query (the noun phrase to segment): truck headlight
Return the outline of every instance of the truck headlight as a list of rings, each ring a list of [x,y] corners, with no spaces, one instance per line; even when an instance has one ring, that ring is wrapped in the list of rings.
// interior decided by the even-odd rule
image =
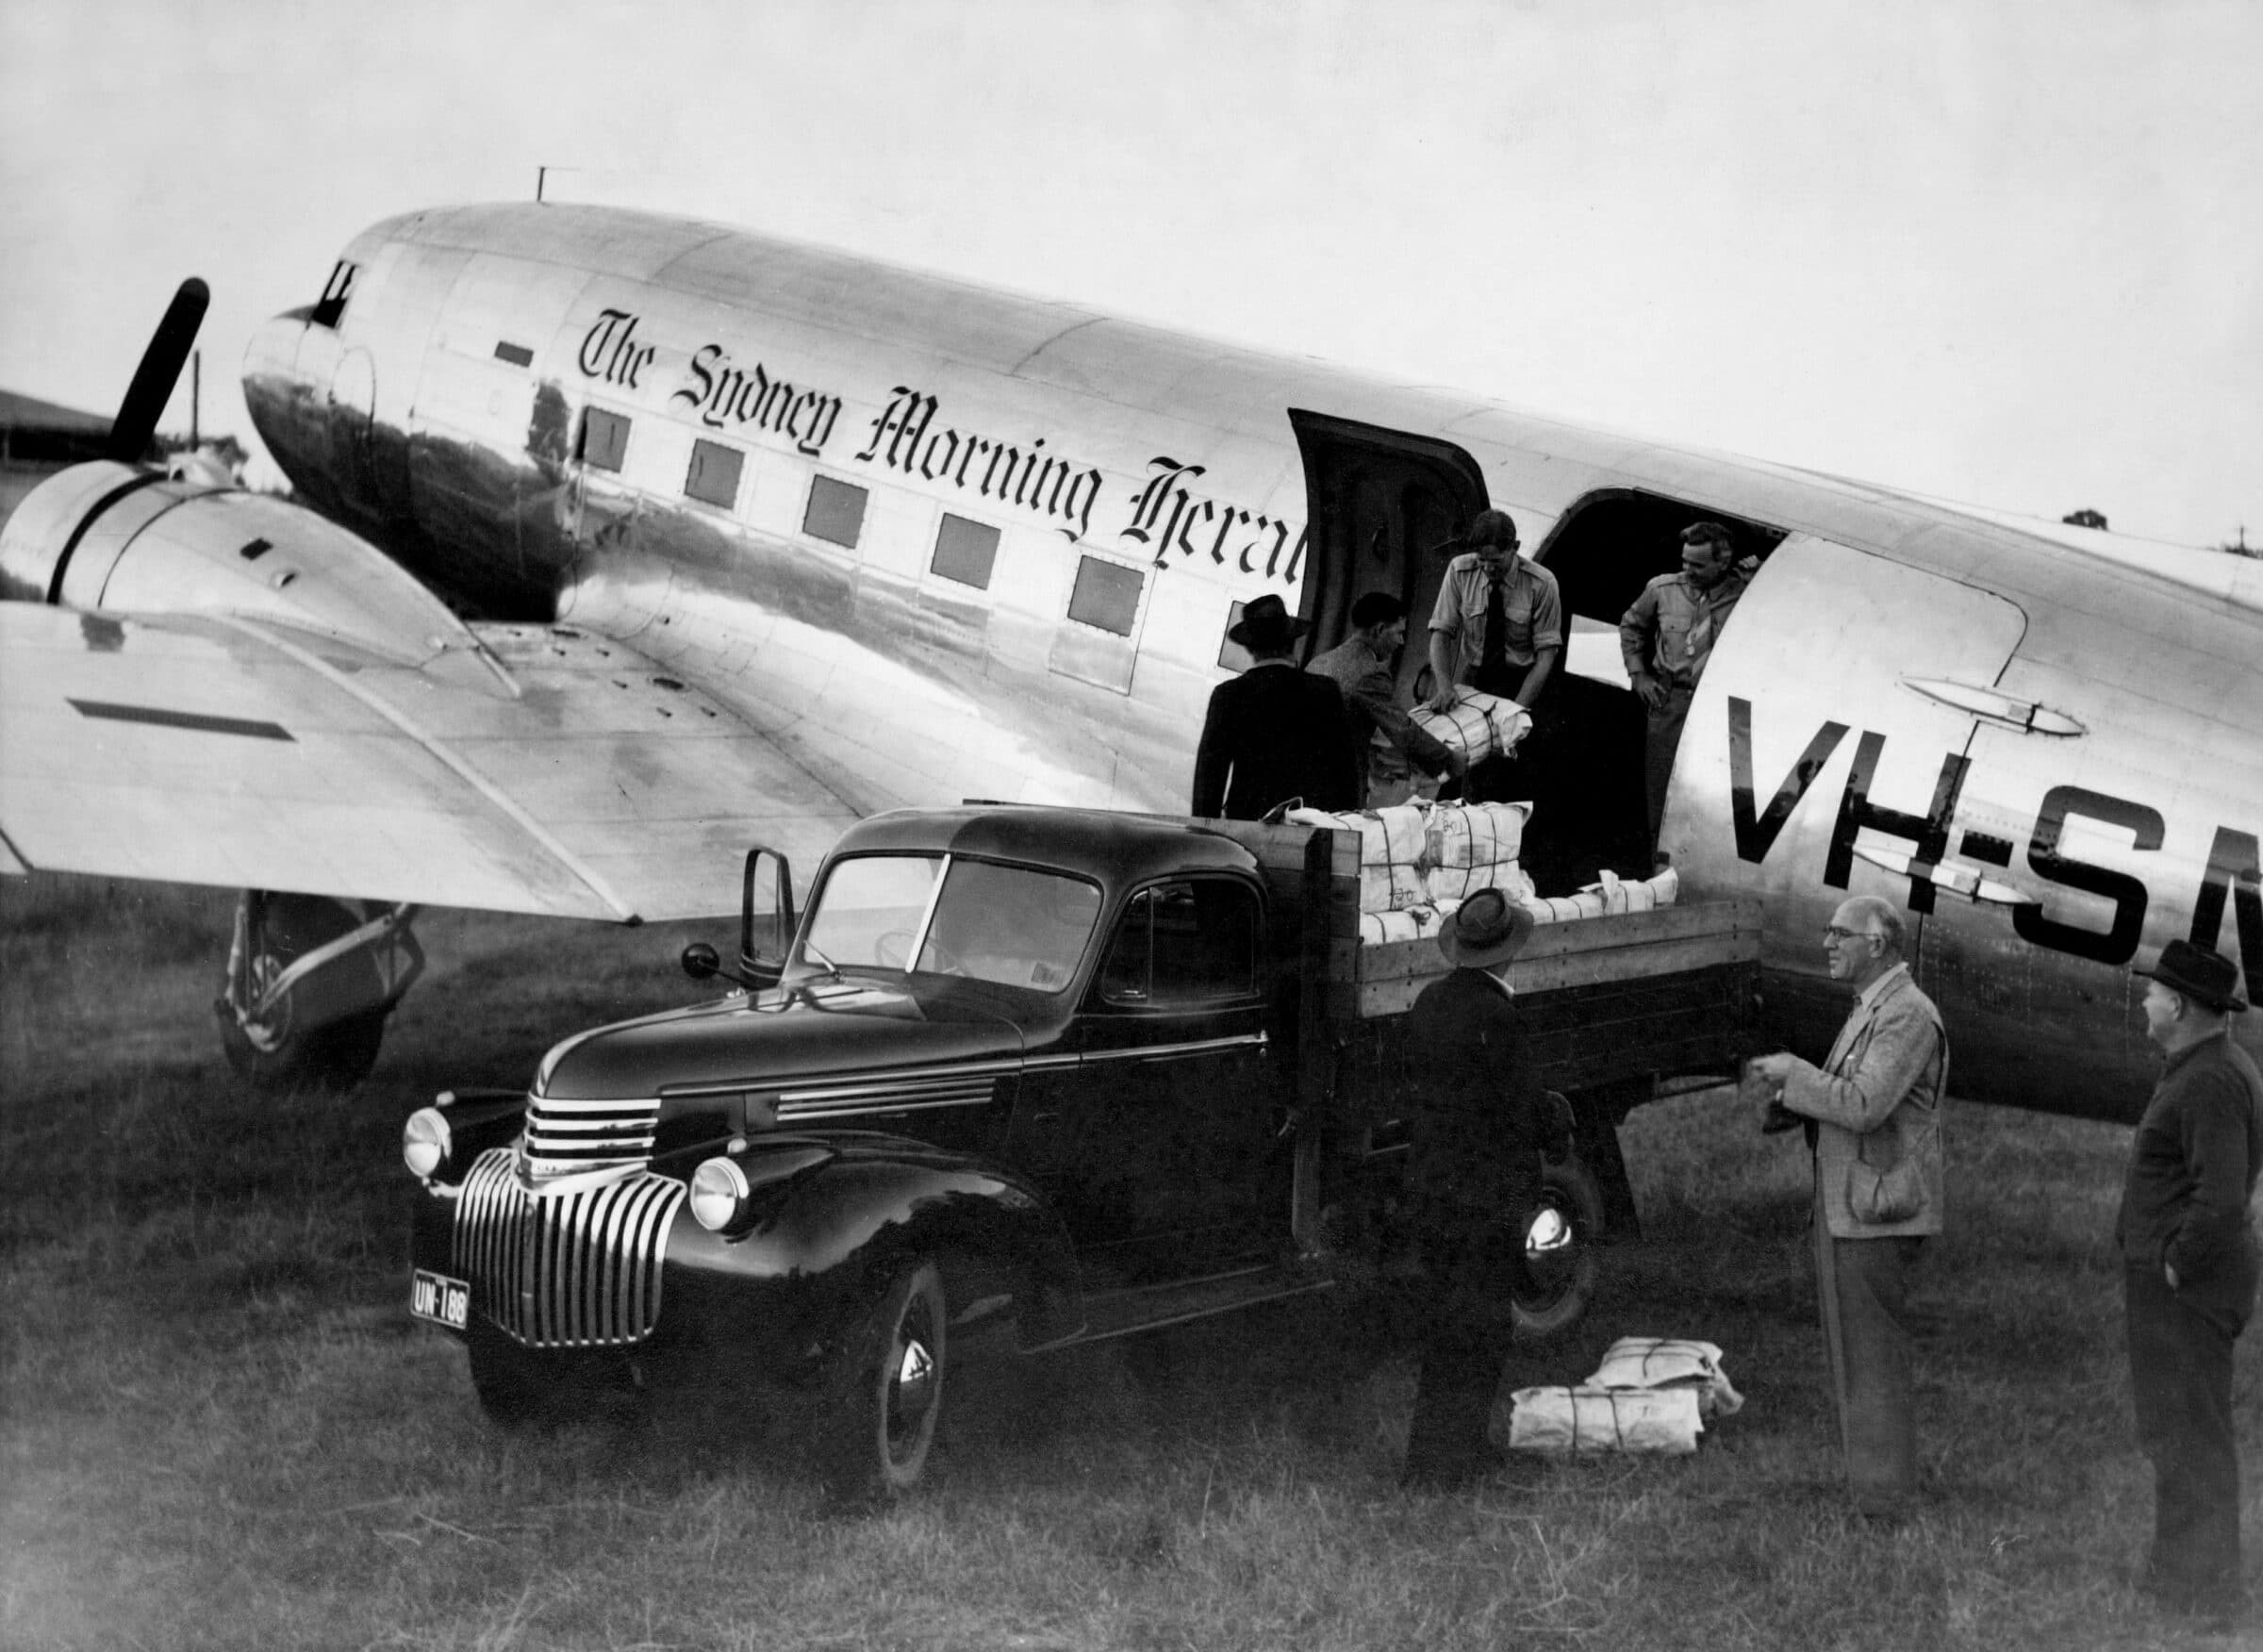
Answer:
[[[452,1132],[445,1115],[436,1107],[424,1107],[412,1114],[404,1126],[403,1156],[407,1168],[421,1180],[428,1181],[449,1159],[452,1149]]]
[[[720,1231],[737,1220],[744,1212],[750,1194],[750,1184],[743,1171],[733,1160],[718,1157],[702,1164],[691,1178],[688,1200],[693,1216],[702,1226],[712,1231]]]

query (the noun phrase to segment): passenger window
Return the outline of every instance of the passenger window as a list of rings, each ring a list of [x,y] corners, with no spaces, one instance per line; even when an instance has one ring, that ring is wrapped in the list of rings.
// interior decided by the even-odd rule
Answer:
[[[1167,884],[1141,892],[1130,905],[1102,968],[1100,985],[1103,998],[1112,1002],[1155,1008],[1190,1007],[1253,996],[1258,990],[1259,916],[1254,892],[1242,884],[1222,878]]]
[[[1139,570],[1086,554],[1081,558],[1068,609],[1069,619],[1121,636],[1129,636],[1133,629],[1145,576]]]
[[[867,490],[825,476],[815,476],[802,527],[805,535],[852,549],[858,544],[867,497]]]
[[[942,577],[981,589],[988,589],[1000,537],[999,529],[948,513],[942,517],[930,570]]]
[[[1221,635],[1221,645],[1216,663],[1219,667],[1238,673],[1248,669],[1254,663],[1254,657],[1243,646],[1232,639],[1231,633],[1233,626],[1239,623],[1247,604],[1239,600],[1231,603],[1225,628]]]
[[[729,510],[735,503],[743,466],[744,454],[731,447],[703,439],[696,439],[684,488],[686,496]]]
[[[630,426],[628,418],[593,406],[585,410],[578,458],[592,468],[618,472],[622,467]]]

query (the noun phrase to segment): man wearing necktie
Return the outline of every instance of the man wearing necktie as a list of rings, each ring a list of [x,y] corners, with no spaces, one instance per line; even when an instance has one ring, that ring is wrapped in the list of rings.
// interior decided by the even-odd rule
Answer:
[[[1949,1051],[1940,1016],[1903,962],[1904,928],[1900,912],[1883,899],[1862,895],[1841,903],[1824,935],[1829,975],[1854,988],[1857,1002],[1821,1068],[1785,1051],[1757,1058],[1751,1065],[1787,1114],[1807,1119],[1814,1166],[1814,1244],[1820,1308],[1850,1489],[1858,1513],[1891,1522],[1907,1515],[1917,1490],[1917,1462],[1906,1306],[1910,1277],[1925,1237],[1941,1232],[1943,1206],[1942,1104]]]
[[[1470,548],[1449,562],[1429,623],[1429,650],[1435,689],[1428,704],[1435,711],[1449,711],[1464,687],[1515,701],[1532,717],[1532,725],[1512,761],[1496,755],[1472,767],[1462,791],[1470,801],[1529,800],[1543,834],[1552,822],[1543,794],[1550,788],[1549,736],[1542,703],[1563,647],[1561,603],[1555,575],[1519,553],[1516,525],[1506,512],[1490,509],[1478,513],[1463,541]]]

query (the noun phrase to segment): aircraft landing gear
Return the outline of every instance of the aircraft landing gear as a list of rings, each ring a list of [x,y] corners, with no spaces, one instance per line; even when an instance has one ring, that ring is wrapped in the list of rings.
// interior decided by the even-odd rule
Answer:
[[[381,1046],[385,1019],[421,969],[424,956],[409,926],[417,908],[323,897],[245,890],[239,900],[224,990],[214,1004],[229,1065],[256,1089],[276,1090],[302,1085],[342,1091],[356,1085],[372,1069]]]

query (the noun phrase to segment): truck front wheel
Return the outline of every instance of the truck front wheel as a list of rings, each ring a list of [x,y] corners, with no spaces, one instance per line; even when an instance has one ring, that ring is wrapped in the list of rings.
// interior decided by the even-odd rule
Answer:
[[[932,1261],[917,1260],[900,1264],[849,1342],[843,1360],[844,1385],[825,1442],[824,1477],[836,1495],[850,1498],[894,1497],[913,1489],[924,1475],[936,1433],[943,1400],[947,1363],[947,1301],[939,1272]]]
[[[1514,1326],[1519,1338],[1538,1340],[1567,1331],[1582,1319],[1594,1295],[1598,1269],[1596,1247],[1603,1225],[1603,1202],[1595,1179],[1576,1155],[1545,1164],[1540,1200],[1528,1224],[1525,1239],[1528,1289],[1513,1299]]]

